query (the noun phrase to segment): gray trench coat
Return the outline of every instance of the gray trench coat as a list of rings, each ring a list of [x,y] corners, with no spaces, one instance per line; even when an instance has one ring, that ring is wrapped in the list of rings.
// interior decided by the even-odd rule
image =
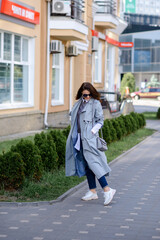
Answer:
[[[101,105],[99,101],[92,98],[90,100],[85,106],[80,115],[81,138],[82,142],[83,154],[87,163],[89,167],[94,173],[98,179],[105,175],[108,175],[111,170],[107,163],[107,159],[104,152],[99,151],[96,146],[96,139],[98,135],[98,134],[94,134],[90,131],[97,122],[103,124],[104,117],[103,116],[103,111]],[[66,176],[72,176],[77,175],[76,172],[76,168],[74,152],[73,139],[77,139],[77,113],[82,99],[79,99],[74,105],[72,110],[71,113],[71,129],[67,140],[66,147],[66,154],[65,158],[66,164],[65,163],[66,172]]]

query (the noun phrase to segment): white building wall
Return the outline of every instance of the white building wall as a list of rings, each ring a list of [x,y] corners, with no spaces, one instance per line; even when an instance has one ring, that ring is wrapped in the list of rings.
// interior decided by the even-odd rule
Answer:
[[[137,0],[136,3],[136,13],[139,14],[157,15],[160,15],[160,1],[158,0]]]

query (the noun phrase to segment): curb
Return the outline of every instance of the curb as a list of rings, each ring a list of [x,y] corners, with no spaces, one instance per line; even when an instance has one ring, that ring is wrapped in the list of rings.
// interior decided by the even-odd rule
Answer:
[[[50,205],[63,201],[63,200],[77,191],[82,187],[86,185],[87,181],[88,180],[84,180],[84,181],[74,187],[70,189],[60,196],[55,200],[47,201],[30,202],[0,202],[0,207],[13,207],[30,206],[35,206]]]
[[[60,196],[55,200],[47,201],[29,202],[0,202],[0,207],[8,207],[12,206],[13,207],[30,206],[35,206],[50,205],[61,202],[62,201],[66,198],[68,197],[77,191],[81,188],[86,185],[87,181],[88,180],[84,180],[84,181],[74,187],[70,189]],[[149,136],[139,143],[130,149],[123,153],[115,159],[110,162],[109,165],[110,166],[111,166],[116,163],[119,159],[128,154],[135,149],[141,145],[145,142],[147,141],[155,135],[156,135],[160,132],[156,132]]]

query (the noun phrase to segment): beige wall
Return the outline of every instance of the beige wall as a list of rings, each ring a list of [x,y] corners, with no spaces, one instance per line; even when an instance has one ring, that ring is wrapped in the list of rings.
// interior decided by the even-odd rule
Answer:
[[[0,28],[1,30],[8,31],[12,33],[15,33],[29,37],[31,37],[35,39],[35,72],[34,79],[35,77],[34,88],[34,97],[35,95],[34,102],[34,107],[30,108],[20,109],[14,109],[0,110],[0,115],[16,113],[39,110],[39,104],[40,106],[39,98],[40,80],[39,82],[40,76],[40,48],[41,44],[40,39],[40,23],[39,25],[35,25],[35,28],[30,28],[11,22],[0,19]],[[39,0],[32,1],[32,3],[28,0],[24,0],[20,2],[22,2],[32,6],[35,7],[35,11],[41,12],[41,5]]]
[[[40,105],[40,109],[44,114],[45,109],[45,105],[46,91],[46,80],[47,62],[47,54],[46,56],[47,50],[47,37],[46,39],[47,33],[47,18],[46,14],[47,10],[47,5],[45,1],[41,1],[41,10],[42,8],[41,15],[41,21],[40,43],[41,44],[40,51],[41,55],[40,57],[41,59],[39,71],[40,71],[40,93],[39,97]]]
[[[40,12],[40,25],[35,25],[34,29],[30,28],[7,21],[0,20],[0,29],[14,33],[31,37],[35,39],[35,64],[34,87],[34,106],[31,108],[0,110],[0,118],[1,126],[5,126],[5,115],[10,127],[14,121],[15,126],[14,131],[11,127],[3,131],[2,135],[13,133],[29,130],[39,129],[43,127],[43,122],[46,100],[46,86],[47,56],[47,2],[44,0],[19,0],[22,2],[35,7],[35,11]],[[72,65],[72,103],[74,103],[77,91],[83,82],[92,82],[92,54],[91,45],[92,37],[91,30],[93,29],[92,8],[93,0],[86,0],[85,3],[84,24],[88,26],[88,34],[87,39],[89,43],[88,51],[84,51],[76,57],[72,57]],[[65,55],[64,62],[64,104],[57,106],[51,106],[52,72],[52,56],[50,53],[50,78],[49,82],[50,88],[49,92],[48,119],[49,125],[54,127],[63,125],[67,123],[68,115],[70,94],[69,90],[70,78],[70,58]],[[93,85],[98,89],[104,89],[105,71],[105,40],[100,40],[102,43],[102,83]],[[50,40],[55,39],[61,40],[65,47],[69,45],[71,39],[64,37],[62,33],[60,37],[54,36],[54,31],[52,28]],[[118,48],[116,48],[115,73],[115,83],[117,82],[118,76]],[[106,35],[118,41],[118,36],[108,31]],[[96,31],[106,34],[105,30],[100,28],[95,28]],[[19,118],[21,121],[21,125],[16,125]],[[85,43],[85,33],[81,38]],[[76,38],[80,36],[75,33]]]

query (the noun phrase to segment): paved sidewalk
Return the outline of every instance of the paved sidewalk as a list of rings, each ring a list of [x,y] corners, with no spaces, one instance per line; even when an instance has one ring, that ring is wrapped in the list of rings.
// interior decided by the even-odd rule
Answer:
[[[123,155],[116,161],[111,164],[112,171],[111,175],[108,179],[110,186],[118,190],[112,202],[109,206],[103,206],[103,195],[100,187],[98,184],[98,193],[99,199],[87,202],[84,202],[80,200],[84,193],[88,190],[87,185],[82,187],[63,201],[52,205],[28,206],[14,207],[16,206],[4,206],[0,207],[0,239],[13,240],[89,240],[97,240],[101,239],[116,240],[145,240],[160,239],[160,133],[159,131],[141,143],[131,151]]]
[[[158,131],[160,131],[160,120],[146,120],[146,128],[149,128],[154,129]]]

